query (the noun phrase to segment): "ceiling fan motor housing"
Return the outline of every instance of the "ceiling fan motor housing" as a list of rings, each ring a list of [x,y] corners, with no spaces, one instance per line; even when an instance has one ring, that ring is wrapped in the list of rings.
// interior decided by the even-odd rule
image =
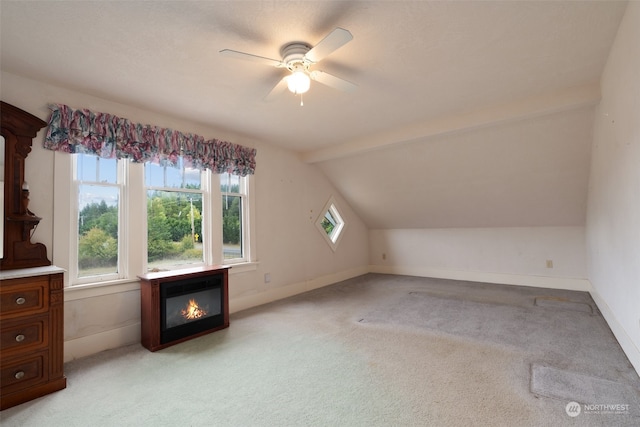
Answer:
[[[306,53],[311,49],[311,46],[305,43],[298,42],[294,42],[286,45],[281,48],[281,54],[284,62],[289,70],[293,71],[298,68],[302,65],[306,70],[312,62],[305,58]]]

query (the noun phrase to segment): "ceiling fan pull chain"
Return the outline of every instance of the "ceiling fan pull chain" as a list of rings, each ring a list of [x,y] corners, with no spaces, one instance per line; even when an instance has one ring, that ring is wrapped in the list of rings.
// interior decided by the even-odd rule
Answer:
[[[304,106],[303,101],[303,94],[300,94],[301,100],[300,105],[301,107]]]

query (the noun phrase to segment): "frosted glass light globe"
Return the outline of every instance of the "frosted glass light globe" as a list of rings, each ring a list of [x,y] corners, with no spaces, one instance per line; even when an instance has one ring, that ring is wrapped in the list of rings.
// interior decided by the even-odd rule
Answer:
[[[310,79],[308,75],[303,71],[295,71],[289,76],[287,81],[288,89],[295,94],[301,94],[305,93],[309,90],[310,86]]]

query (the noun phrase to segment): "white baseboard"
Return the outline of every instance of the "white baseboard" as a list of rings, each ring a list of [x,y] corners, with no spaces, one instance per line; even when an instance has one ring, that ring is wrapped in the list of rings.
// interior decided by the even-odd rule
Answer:
[[[278,300],[343,281],[369,273],[368,267],[363,266],[323,276],[305,281],[271,289],[263,292],[231,298],[229,302],[230,308],[230,313],[236,312]]]
[[[590,291],[590,285],[587,279],[510,274],[474,271],[454,270],[439,269],[424,267],[388,266],[378,265],[369,265],[369,272],[374,273],[416,276],[481,282],[546,288],[582,291]]]
[[[141,342],[141,323],[136,323],[130,325],[70,340],[64,342],[64,363],[68,362],[72,360],[98,353],[105,350],[121,347],[127,345]]]
[[[640,376],[640,349],[635,344],[622,325],[618,321],[612,310],[592,285],[589,282],[590,288],[589,292],[599,309],[624,352],[638,374]]]

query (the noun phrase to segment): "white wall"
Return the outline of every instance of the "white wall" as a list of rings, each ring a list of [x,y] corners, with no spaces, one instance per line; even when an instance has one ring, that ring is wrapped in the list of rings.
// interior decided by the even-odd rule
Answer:
[[[584,227],[568,227],[477,228],[371,230],[369,234],[370,246],[370,270],[375,272],[433,277],[579,290],[588,290],[584,244]],[[552,261],[553,268],[547,268],[547,260]]]
[[[48,103],[64,103],[76,108],[86,108],[114,114],[134,121],[198,134],[208,138],[218,138],[258,148],[255,181],[255,206],[257,265],[248,269],[232,269],[230,276],[230,306],[232,312],[366,273],[368,266],[368,234],[365,226],[316,166],[302,163],[294,153],[199,124],[117,103],[3,72],[1,99],[45,120],[49,117]],[[137,280],[112,287],[65,289],[65,360],[81,357],[106,349],[140,341],[140,306]],[[49,248],[49,257],[53,260],[54,199],[65,199],[69,188],[53,188],[54,152],[42,148],[44,130],[34,139],[33,149],[26,162],[26,177],[31,189],[30,209],[43,218],[32,241],[44,243]],[[313,223],[332,194],[343,211],[342,215],[348,224],[338,249],[334,253]],[[270,273],[271,283],[264,283],[264,273]],[[132,272],[132,277],[143,272]]]
[[[588,202],[586,235],[587,241],[588,276],[593,288],[592,294],[617,338],[636,369],[640,373],[640,2],[630,2],[619,29],[601,80],[602,100],[596,112]]]
[[[239,274],[235,279],[234,289],[230,290],[232,311],[265,302],[265,295],[270,295],[269,299],[275,299],[366,273],[368,261],[368,233],[364,224],[318,169],[302,163],[294,153],[281,149],[261,147],[258,152],[256,178],[256,214],[259,263],[257,271],[253,274]],[[343,213],[343,218],[347,224],[340,244],[334,253],[314,223],[332,194]],[[271,275],[271,283],[265,284],[263,279],[266,272]]]

